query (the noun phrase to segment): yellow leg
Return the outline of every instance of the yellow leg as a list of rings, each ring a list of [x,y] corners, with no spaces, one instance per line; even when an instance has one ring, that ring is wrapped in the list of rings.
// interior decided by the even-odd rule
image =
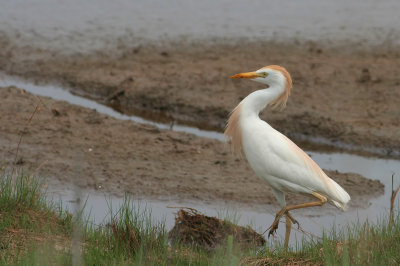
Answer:
[[[291,219],[287,213],[286,218],[286,228],[285,237],[284,248],[287,250],[289,240],[292,226],[292,217]]]
[[[323,196],[316,192],[313,192],[312,195],[318,199],[320,200],[318,201],[312,202],[295,205],[287,206],[283,207],[276,215],[276,217],[273,223],[270,227],[269,229],[270,229],[268,236],[272,235],[277,230],[280,219],[284,214],[288,214],[289,211],[297,209],[305,208],[324,205],[327,201],[327,198]],[[288,219],[292,219],[291,214]]]

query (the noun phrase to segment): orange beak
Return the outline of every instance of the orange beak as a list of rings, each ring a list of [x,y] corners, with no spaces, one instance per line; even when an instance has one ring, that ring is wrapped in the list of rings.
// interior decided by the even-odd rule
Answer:
[[[236,74],[230,77],[233,79],[246,78],[248,79],[251,78],[257,78],[263,76],[256,72],[248,72],[246,73],[242,73]]]

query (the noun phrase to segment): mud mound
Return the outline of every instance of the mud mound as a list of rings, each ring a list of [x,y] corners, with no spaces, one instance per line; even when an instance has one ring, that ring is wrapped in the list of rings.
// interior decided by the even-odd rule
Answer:
[[[229,235],[233,235],[233,241],[241,247],[256,246],[261,246],[265,244],[265,240],[263,236],[254,231],[252,228],[235,225],[231,222],[219,219],[215,217],[211,217],[201,214],[195,209],[188,208],[179,210],[175,219],[175,225],[169,233],[169,237],[172,242],[180,242],[185,244],[198,246],[210,250],[214,249],[220,245],[224,245]]]

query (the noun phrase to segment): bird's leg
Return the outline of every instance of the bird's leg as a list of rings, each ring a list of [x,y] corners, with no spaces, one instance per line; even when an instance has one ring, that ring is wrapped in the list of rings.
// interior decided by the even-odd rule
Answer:
[[[292,210],[317,206],[321,206],[325,204],[327,202],[327,198],[316,192],[312,192],[312,195],[318,199],[320,200],[318,201],[312,202],[295,205],[286,206],[281,209],[276,215],[275,219],[272,225],[270,226],[270,230],[268,234],[268,237],[274,233],[277,230],[280,218],[285,214]]]
[[[286,251],[287,249],[289,240],[292,226],[292,221],[293,217],[291,218],[289,217],[289,213],[287,213],[286,216],[286,227],[285,238],[284,247]]]

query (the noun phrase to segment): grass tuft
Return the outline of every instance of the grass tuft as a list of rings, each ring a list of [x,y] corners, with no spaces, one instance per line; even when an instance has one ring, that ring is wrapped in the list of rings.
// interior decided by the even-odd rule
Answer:
[[[71,217],[66,211],[62,211],[56,208],[54,204],[50,202],[46,199],[44,187],[37,177],[26,175],[22,170],[9,173],[4,172],[0,181],[0,264],[20,264],[33,247],[39,246],[45,243],[51,242],[58,247],[68,245],[68,236],[72,228],[71,221]]]
[[[13,210],[17,208],[25,208],[40,209],[45,206],[45,199],[43,191],[43,187],[38,180],[32,176],[27,176],[22,170],[16,173],[10,174],[5,173],[2,177],[0,181],[0,208],[4,211],[8,211]]]

